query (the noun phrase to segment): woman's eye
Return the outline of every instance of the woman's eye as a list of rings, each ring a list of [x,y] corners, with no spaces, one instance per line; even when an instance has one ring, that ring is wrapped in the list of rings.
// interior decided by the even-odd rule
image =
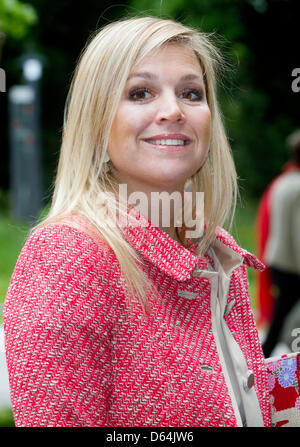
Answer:
[[[142,101],[151,98],[152,94],[149,89],[145,88],[134,88],[136,89],[132,89],[129,93],[129,98],[134,101]]]
[[[180,94],[179,97],[181,97],[190,101],[195,101],[193,102],[200,101],[201,101],[203,97],[203,95],[201,91],[197,89],[185,89],[187,90],[183,90]]]

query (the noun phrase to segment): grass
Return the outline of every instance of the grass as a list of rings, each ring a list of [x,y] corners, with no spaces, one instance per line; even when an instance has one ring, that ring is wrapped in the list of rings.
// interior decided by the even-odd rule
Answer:
[[[256,255],[256,243],[255,224],[258,202],[253,200],[249,200],[245,202],[241,206],[241,203],[237,208],[235,219],[232,231],[233,236],[239,245],[248,251]],[[254,310],[256,306],[256,300],[255,281],[256,269],[248,268],[249,285],[250,293],[252,304]]]
[[[0,408],[0,427],[14,427],[15,425],[12,410],[9,408]]]

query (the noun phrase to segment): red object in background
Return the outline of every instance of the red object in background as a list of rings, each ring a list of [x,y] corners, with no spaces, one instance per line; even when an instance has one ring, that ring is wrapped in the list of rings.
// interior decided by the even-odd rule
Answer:
[[[264,258],[266,246],[270,230],[270,214],[272,198],[272,194],[274,190],[274,186],[287,174],[294,171],[300,171],[300,166],[298,163],[290,162],[285,164],[281,174],[274,178],[265,191],[259,204],[256,222],[257,246],[257,254],[258,258],[265,262]],[[260,328],[265,327],[270,325],[273,312],[274,302],[274,296],[272,292],[272,284],[271,279],[270,270],[267,266],[264,272],[256,272],[256,282],[257,304],[258,311],[257,318],[257,323]]]

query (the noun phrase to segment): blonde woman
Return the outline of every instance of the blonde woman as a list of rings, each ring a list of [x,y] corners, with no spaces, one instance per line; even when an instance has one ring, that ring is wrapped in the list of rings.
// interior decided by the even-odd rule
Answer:
[[[126,19],[107,25],[94,36],[81,55],[67,101],[62,146],[50,215],[32,231],[19,257],[6,298],[4,316],[6,350],[13,412],[17,426],[270,426],[271,420],[264,360],[250,304],[246,267],[264,268],[255,257],[241,248],[221,226],[234,210],[236,195],[236,174],[216,99],[215,73],[222,58],[205,34],[170,20],[145,17]],[[152,199],[163,196],[163,211]],[[204,207],[197,195],[204,192]]]

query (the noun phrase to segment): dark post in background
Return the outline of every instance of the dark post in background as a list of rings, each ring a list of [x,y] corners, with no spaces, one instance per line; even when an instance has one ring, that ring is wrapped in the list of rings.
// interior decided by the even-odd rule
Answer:
[[[37,59],[27,58],[23,62],[23,76],[25,81],[24,85],[16,86],[11,87],[9,91],[9,122],[10,146],[11,211],[13,220],[25,220],[32,224],[36,223],[38,217],[42,206],[42,180],[40,124],[40,105],[39,82],[41,68]]]

